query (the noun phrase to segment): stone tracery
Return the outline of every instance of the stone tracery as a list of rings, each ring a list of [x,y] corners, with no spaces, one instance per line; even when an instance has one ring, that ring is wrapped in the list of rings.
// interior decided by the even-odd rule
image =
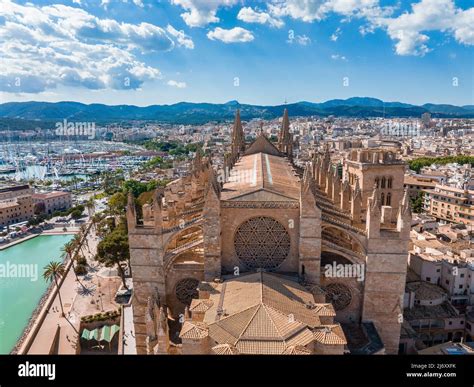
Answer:
[[[237,256],[249,269],[254,269],[261,268],[269,270],[275,269],[285,260],[289,253],[290,249],[290,236],[282,224],[272,218],[260,216],[252,218],[240,225],[235,234],[234,243]]]
[[[176,295],[179,301],[184,304],[189,306],[193,298],[197,298],[198,294],[197,288],[199,284],[199,280],[192,278],[186,278],[179,281],[176,285]]]
[[[335,283],[331,283],[327,285],[325,289],[328,302],[332,303],[336,311],[343,310],[349,306],[352,300],[352,294],[350,288],[344,284],[336,282]]]

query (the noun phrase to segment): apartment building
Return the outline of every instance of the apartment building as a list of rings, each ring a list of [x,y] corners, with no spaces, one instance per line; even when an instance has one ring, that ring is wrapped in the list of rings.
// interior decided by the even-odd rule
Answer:
[[[407,192],[411,198],[416,198],[420,192],[424,192],[426,190],[434,189],[439,180],[438,178],[430,176],[410,175],[406,174],[404,177],[404,187]]]
[[[461,223],[470,225],[474,225],[474,191],[438,184],[437,183],[433,189],[425,189],[424,204],[424,210],[439,220],[454,223]]]
[[[43,212],[47,214],[52,214],[56,211],[63,211],[71,208],[72,204],[72,200],[71,193],[67,192],[59,191],[52,191],[54,192],[42,193],[36,193],[32,195],[33,202],[34,204],[43,203]]]
[[[22,184],[20,185],[4,185],[0,186],[0,201],[11,199],[13,199],[19,196],[30,195],[33,193],[33,189],[27,184]]]
[[[33,203],[31,195],[23,195],[19,196],[5,200],[0,201],[0,226],[4,227],[31,219],[34,215],[33,210]]]

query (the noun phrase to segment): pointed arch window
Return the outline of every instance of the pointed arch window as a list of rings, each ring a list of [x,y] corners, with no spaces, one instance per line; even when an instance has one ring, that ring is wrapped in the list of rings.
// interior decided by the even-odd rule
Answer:
[[[387,184],[387,188],[391,189],[392,187],[393,178],[391,177],[389,178],[388,179]]]
[[[381,187],[383,190],[386,186],[386,179],[384,176],[381,181]]]
[[[387,206],[391,206],[391,193],[388,193],[387,196],[386,200],[386,204]]]
[[[384,202],[385,197],[384,193],[381,193],[381,204],[382,206],[385,205]]]

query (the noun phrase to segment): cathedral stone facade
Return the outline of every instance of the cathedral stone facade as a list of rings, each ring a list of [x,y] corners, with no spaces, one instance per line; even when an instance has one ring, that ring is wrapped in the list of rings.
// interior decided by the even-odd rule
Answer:
[[[293,141],[288,114],[285,109],[278,141],[275,145],[262,133],[251,143],[247,144],[238,111],[233,126],[231,152],[224,157],[224,164],[218,171],[208,159],[197,155],[188,176],[179,179],[156,191],[153,202],[137,211],[133,198],[129,198],[127,217],[134,287],[133,312],[138,353],[265,354],[341,354],[348,351],[349,338],[341,327],[360,327],[367,335],[367,324],[374,328],[375,334],[383,344],[383,353],[398,353],[411,217],[409,200],[403,191],[404,163],[389,151],[361,149],[350,151],[340,165],[333,165],[328,147],[321,153],[316,153],[303,169],[293,164]],[[361,276],[328,274],[327,267],[349,268],[358,266]]]

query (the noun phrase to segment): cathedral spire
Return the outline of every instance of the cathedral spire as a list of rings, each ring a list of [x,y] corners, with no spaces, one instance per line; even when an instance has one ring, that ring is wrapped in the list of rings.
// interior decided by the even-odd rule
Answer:
[[[127,222],[127,226],[129,231],[136,227],[136,214],[135,201],[132,193],[130,192],[129,192],[127,200],[126,214]]]
[[[404,196],[400,204],[399,211],[397,219],[397,230],[401,233],[401,237],[405,239],[409,239],[410,232],[411,228],[412,213],[411,212],[411,206],[407,191],[405,190]]]
[[[281,152],[291,156],[290,151],[292,154],[292,137],[289,130],[290,122],[289,124],[288,110],[285,108],[282,120],[282,124],[278,138],[278,148]]]
[[[375,187],[372,196],[368,200],[367,212],[366,216],[366,231],[369,238],[373,237],[378,238],[380,235],[381,221],[380,200],[380,196],[379,189]]]
[[[155,229],[161,233],[163,225],[162,224],[163,220],[162,219],[162,199],[164,195],[164,189],[162,188],[157,188],[155,191],[153,201],[154,224]]]
[[[360,223],[361,219],[361,210],[362,194],[360,189],[359,180],[360,179],[356,179],[356,184],[351,196],[351,212],[352,218],[355,223]]]
[[[237,109],[234,122],[232,136],[232,148],[233,152],[237,153],[241,151],[245,150],[245,138],[240,116],[240,109]]]
[[[289,120],[288,111],[285,107],[282,122],[282,124],[280,134],[280,138],[282,142],[288,141],[289,139]]]

